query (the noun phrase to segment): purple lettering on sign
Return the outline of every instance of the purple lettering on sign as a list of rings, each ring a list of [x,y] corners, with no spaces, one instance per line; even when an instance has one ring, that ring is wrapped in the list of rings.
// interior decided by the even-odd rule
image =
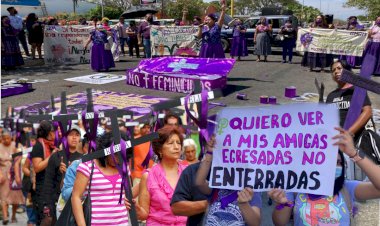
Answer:
[[[320,151],[316,153],[312,151],[309,154],[305,152],[303,152],[303,156],[302,165],[306,165],[307,163],[311,165],[315,164],[320,165],[324,163],[325,161],[325,153]]]

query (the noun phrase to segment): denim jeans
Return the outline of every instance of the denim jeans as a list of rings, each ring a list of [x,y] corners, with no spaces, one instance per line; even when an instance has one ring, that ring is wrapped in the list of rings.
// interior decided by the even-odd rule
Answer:
[[[151,43],[150,39],[143,39],[143,43],[145,55],[146,58],[151,58]]]
[[[124,54],[125,54],[125,52],[124,47],[127,42],[128,42],[128,38],[120,38],[122,37],[119,38],[120,42],[121,53]]]

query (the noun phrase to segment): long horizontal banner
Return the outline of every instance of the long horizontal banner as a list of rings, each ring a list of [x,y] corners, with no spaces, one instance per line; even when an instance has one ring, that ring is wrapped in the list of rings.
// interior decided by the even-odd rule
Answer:
[[[300,51],[331,54],[341,55],[362,56],[364,49],[366,45],[368,33],[364,31],[350,31],[346,30],[326,29],[318,29],[310,28],[306,29],[302,28],[298,30],[296,50]]]
[[[279,188],[289,191],[320,195],[332,195],[334,186],[337,155],[338,148],[333,145],[332,137],[338,133],[334,128],[338,126],[339,119],[338,111],[334,105],[316,104],[289,104],[280,106],[262,107],[230,107],[224,108],[219,112],[217,120],[218,124],[216,131],[216,146],[214,151],[209,183],[210,187],[222,189],[240,190],[247,186],[252,188],[256,191],[268,191],[274,188]]]
[[[148,89],[152,89],[173,92],[188,93],[192,91],[194,80],[200,80],[204,88],[210,90],[219,88],[223,88],[226,86],[228,73],[232,70],[235,60],[231,59],[186,58],[176,57],[163,57],[161,58],[154,58],[141,61],[138,67],[127,71],[126,84],[140,87]]]
[[[128,110],[133,112],[135,116],[147,114],[151,112],[151,105],[165,102],[169,99],[151,96],[134,94],[130,94],[108,91],[93,90],[93,98],[94,110],[99,112],[103,110],[120,109]],[[68,114],[74,114],[86,109],[87,105],[87,97],[85,92],[82,92],[69,95],[67,95],[67,108]],[[50,112],[51,108],[50,101],[43,101],[41,102],[35,103],[15,108],[16,111],[20,111],[22,109],[31,114],[38,114],[40,108],[45,112]],[[60,112],[61,103],[60,102],[60,98],[55,98],[55,112]]]
[[[92,43],[86,50],[84,47],[87,41],[90,36],[90,32],[95,28],[93,26],[81,25],[60,26],[46,25],[44,33],[44,58],[46,64],[89,64],[91,59],[90,51]],[[116,31],[112,30],[112,38],[108,39],[111,47],[111,51],[113,55],[115,61],[119,61],[119,48],[118,35]]]
[[[151,38],[152,54],[156,56],[198,56],[200,49],[201,44],[201,40],[196,38],[196,35],[198,31],[198,27],[194,26],[152,26],[150,31],[151,33]]]

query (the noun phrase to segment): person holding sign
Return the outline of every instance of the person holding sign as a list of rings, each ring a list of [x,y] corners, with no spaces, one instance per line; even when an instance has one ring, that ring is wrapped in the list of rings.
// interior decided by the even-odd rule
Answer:
[[[198,25],[199,28],[197,36],[198,38],[202,38],[202,46],[200,52],[199,57],[204,58],[225,58],[224,50],[221,41],[221,29],[223,25],[226,7],[223,3],[222,10],[218,21],[216,15],[212,14],[207,15],[205,19],[205,23]],[[205,28],[204,25],[208,25]]]
[[[348,19],[347,28],[346,28],[347,30],[358,31],[362,31],[364,30],[364,26],[359,24],[356,16],[350,16]],[[355,56],[343,55],[339,57],[341,58],[339,59],[346,60],[352,67],[359,66],[360,66],[362,62],[362,57],[358,56]]]
[[[214,189],[210,188],[207,179],[211,166],[213,155],[213,151],[216,141],[214,135],[208,143],[206,148],[207,152],[198,170],[196,180],[196,185],[202,193],[210,197],[211,197],[208,213],[206,213],[205,225],[217,225],[221,226],[242,225],[259,226],[261,221],[261,197],[260,193],[255,193],[251,188],[247,187],[238,192],[236,191],[224,189]]]
[[[182,149],[183,137],[180,131],[175,126],[165,126],[158,131],[159,135],[159,139],[152,142],[153,150],[159,159],[159,163],[155,165],[142,176],[140,186],[138,204],[136,204],[136,210],[140,220],[146,220],[148,226],[158,226],[163,225],[182,226],[186,226],[187,217],[174,215],[171,209],[170,203],[173,196],[176,185],[182,172],[186,167],[180,160]]]
[[[110,49],[110,45],[108,42],[108,35],[110,35],[102,26],[102,25],[97,26],[98,18],[99,17],[93,16],[92,19],[94,25],[94,29],[95,30],[91,31],[90,36],[86,43],[84,48],[87,49],[88,45],[92,42],[93,44],[91,48],[91,66],[92,70],[97,71],[104,70],[108,72],[110,68],[115,67],[115,65],[114,60]]]
[[[337,165],[335,172],[334,196],[329,197],[298,193],[299,194],[287,193],[279,189],[274,189],[267,193],[277,204],[272,216],[275,225],[286,225],[289,221],[293,210],[295,225],[320,225],[324,224],[345,225],[350,225],[351,218],[354,217],[353,208],[354,200],[364,200],[380,198],[380,168],[367,158],[362,150],[355,148],[352,137],[349,132],[340,128],[335,128],[341,133],[332,138],[338,141],[333,145],[337,145],[342,152],[338,154]],[[365,173],[371,182],[347,181],[345,179],[346,162],[345,164],[343,152],[350,157]]]
[[[309,71],[314,71],[316,67],[320,66],[322,71],[323,70],[324,70],[326,66],[331,64],[327,61],[327,59],[328,55],[324,53],[305,52],[305,53],[302,60],[302,66],[309,67]],[[323,15],[318,15],[314,21],[310,26],[310,28],[319,29],[326,29],[329,27]]]
[[[374,25],[370,28],[369,35],[369,42],[368,42],[363,55],[364,60],[366,55],[371,55],[371,57],[367,57],[368,60],[365,62],[363,62],[362,67],[371,67],[368,65],[373,65],[373,73],[371,74],[380,75],[380,16],[378,16]]]

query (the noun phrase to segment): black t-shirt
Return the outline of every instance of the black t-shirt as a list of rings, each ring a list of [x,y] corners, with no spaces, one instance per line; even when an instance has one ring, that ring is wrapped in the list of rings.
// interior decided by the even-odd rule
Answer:
[[[171,200],[171,204],[181,201],[196,201],[207,200],[207,198],[195,185],[195,180],[198,169],[200,165],[200,161],[187,167],[182,173],[180,177]],[[189,226],[194,226],[201,225],[203,219],[204,213],[203,213],[188,217],[187,224]]]
[[[60,186],[64,176],[59,170],[61,161],[61,158],[63,158],[63,162],[66,164],[66,168],[68,168],[69,163],[81,158],[82,154],[78,152],[71,153],[68,160],[65,151],[60,151],[56,152],[51,155],[46,170],[44,182],[44,188],[42,192],[42,197],[44,205],[49,205],[54,206],[58,199],[61,192],[61,188]]]
[[[326,103],[335,103],[338,109],[339,109],[340,119],[340,126],[343,127],[350,105],[354,90],[354,87],[352,87],[345,89],[341,89],[339,88],[333,91],[327,96]],[[371,104],[369,97],[366,95],[363,106],[370,106]]]
[[[44,152],[42,144],[40,142],[36,142],[36,143],[33,147],[31,154],[31,158],[42,158],[43,161],[44,159]],[[43,187],[44,183],[45,173],[45,169],[37,173],[36,174],[36,191],[38,192]]]

